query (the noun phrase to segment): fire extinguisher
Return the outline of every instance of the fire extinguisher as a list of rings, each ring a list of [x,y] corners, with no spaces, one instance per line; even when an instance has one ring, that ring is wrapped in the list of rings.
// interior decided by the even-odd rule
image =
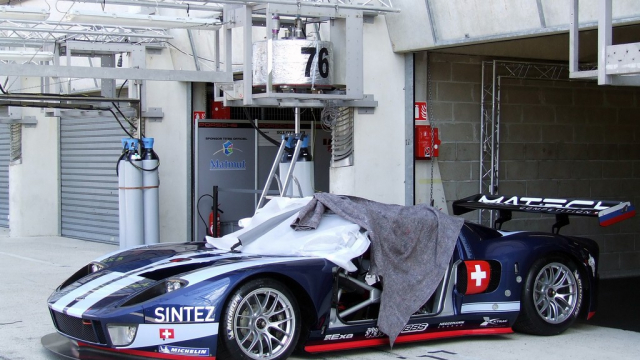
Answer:
[[[209,215],[208,230],[209,234],[213,237],[220,237],[221,233],[221,226],[220,213],[225,213],[219,207],[219,203],[216,210],[215,208],[217,207],[212,206],[211,212]],[[215,224],[215,233],[214,231],[214,212],[217,212],[217,216],[215,216],[216,219]]]

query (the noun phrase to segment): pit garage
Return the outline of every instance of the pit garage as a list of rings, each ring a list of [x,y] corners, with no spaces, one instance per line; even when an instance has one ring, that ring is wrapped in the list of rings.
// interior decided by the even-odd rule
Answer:
[[[64,110],[60,112],[60,201],[61,208],[60,235],[69,237],[113,243],[118,243],[119,231],[118,180],[113,175],[116,163],[122,151],[120,143],[122,136],[122,129],[110,113]],[[131,117],[134,113],[132,109],[124,109]]]
[[[447,214],[453,214],[452,202],[477,194],[561,204],[576,200],[639,203],[640,159],[639,86],[635,57],[626,54],[637,52],[640,7],[632,1],[525,1],[517,6],[497,1],[456,3],[443,0],[387,2],[284,1],[148,2],[141,0],[106,0],[104,7],[91,1],[60,1],[56,7],[34,0],[18,4],[0,4],[0,119],[0,159],[5,159],[5,178],[0,165],[0,187],[6,189],[6,198],[0,194],[0,226],[7,226],[12,237],[61,236],[128,247],[147,244],[202,240],[206,235],[226,235],[238,229],[238,221],[251,215],[273,195],[311,195],[316,192],[350,195],[398,205],[429,204]],[[600,247],[599,277],[607,279],[624,279],[640,275],[639,218],[602,228],[590,218],[573,217],[560,233],[594,239]],[[564,218],[534,214],[517,214],[500,229],[550,232]],[[469,221],[495,227],[503,226],[500,212],[485,210],[461,215]],[[124,178],[138,166],[156,177],[150,183]],[[145,139],[153,139],[154,166],[144,169]],[[146,241],[147,223],[156,237]],[[144,196],[153,193],[150,205]]]

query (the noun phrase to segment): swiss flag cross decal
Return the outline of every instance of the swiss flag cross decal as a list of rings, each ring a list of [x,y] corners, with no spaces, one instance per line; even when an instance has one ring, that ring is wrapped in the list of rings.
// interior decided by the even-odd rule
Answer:
[[[174,339],[174,329],[159,329],[160,338],[164,340],[169,339]]]
[[[465,261],[467,272],[467,288],[466,295],[475,294],[484,292],[487,288],[489,284],[490,278],[490,266],[488,262],[484,261]]]

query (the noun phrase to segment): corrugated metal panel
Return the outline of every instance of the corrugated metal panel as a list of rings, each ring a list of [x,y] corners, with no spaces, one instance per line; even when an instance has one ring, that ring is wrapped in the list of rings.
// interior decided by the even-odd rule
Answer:
[[[122,150],[121,139],[127,136],[112,115],[107,113],[69,111],[62,113],[60,124],[61,208],[61,232],[63,236],[114,243],[119,243],[118,181],[116,171],[116,164]],[[133,110],[127,109],[124,115],[133,116]]]
[[[347,107],[340,108],[333,104],[326,104],[322,111],[321,118],[321,122],[324,129],[331,129],[332,138],[331,145],[331,151],[332,155],[331,162],[331,167],[353,166],[353,151],[354,121],[354,109]]]
[[[10,151],[10,136],[9,125],[4,124],[0,124],[0,227],[9,227],[9,222],[8,218],[9,212],[9,173]]]

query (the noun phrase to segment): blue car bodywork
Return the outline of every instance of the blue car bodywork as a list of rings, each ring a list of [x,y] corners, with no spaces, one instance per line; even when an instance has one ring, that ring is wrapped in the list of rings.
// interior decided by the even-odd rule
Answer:
[[[367,254],[355,260],[359,271],[348,272],[323,258],[292,256],[260,256],[216,249],[205,242],[189,242],[152,245],[117,252],[97,259],[81,269],[56,289],[47,301],[56,330],[78,347],[77,358],[89,358],[93,351],[107,352],[117,357],[133,355],[172,359],[199,357],[221,357],[222,337],[232,336],[231,311],[235,309],[234,294],[245,285],[263,279],[281,284],[299,309],[300,326],[296,328],[295,347],[311,353],[389,344],[389,338],[377,328],[376,322],[383,282],[367,277]],[[462,228],[448,268],[432,298],[415,313],[397,338],[396,343],[461,336],[511,333],[513,329],[548,335],[562,332],[577,318],[589,318],[596,310],[599,255],[597,242],[589,239],[542,232],[505,232],[467,222]],[[554,315],[535,304],[537,287],[546,272],[565,269],[560,274],[570,279],[571,294],[562,294],[560,288],[543,288],[545,299],[561,298],[558,302],[550,301],[551,307],[568,302],[567,306]],[[289,355],[279,356],[263,356],[275,360]],[[253,358],[261,358],[262,350]]]

